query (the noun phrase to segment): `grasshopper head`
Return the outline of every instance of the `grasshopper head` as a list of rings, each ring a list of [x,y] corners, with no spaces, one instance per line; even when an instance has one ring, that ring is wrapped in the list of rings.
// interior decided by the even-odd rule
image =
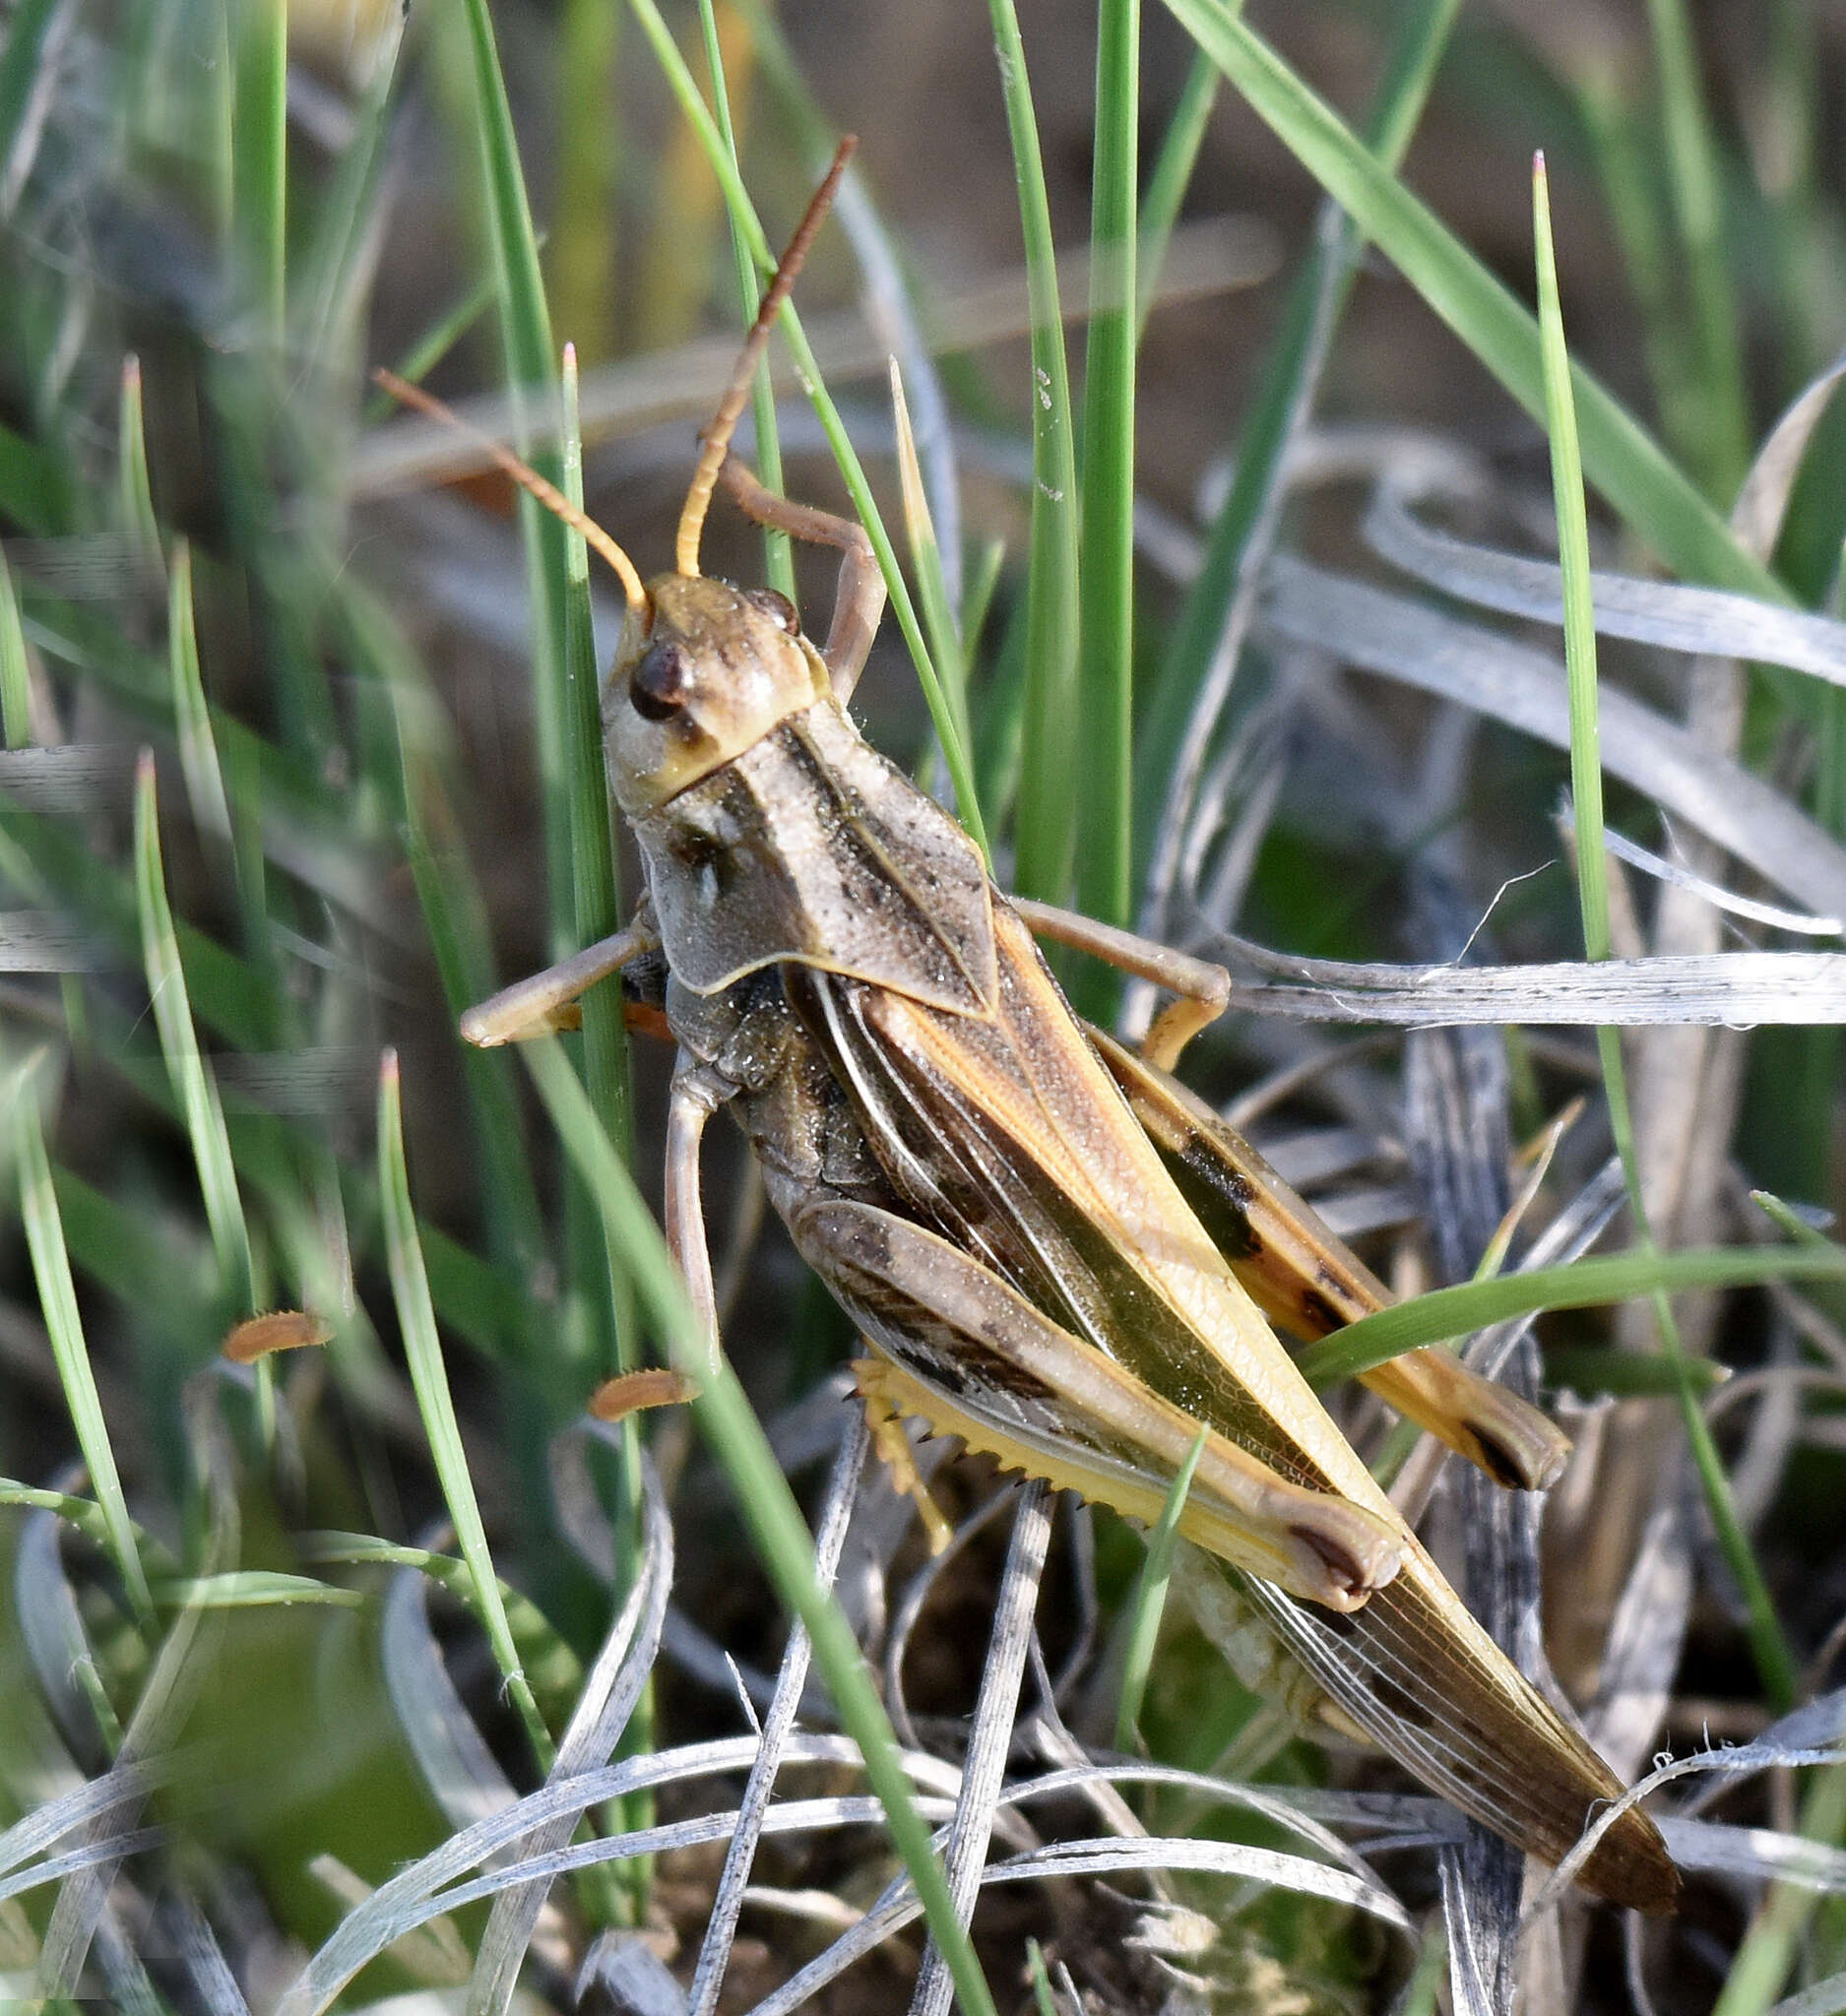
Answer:
[[[793,605],[770,590],[744,590],[698,575],[668,574],[649,584],[649,621],[632,610],[604,689],[602,706],[608,769],[617,802],[630,817],[648,813],[752,746],[786,719],[830,694],[828,675],[816,650],[802,637]]]

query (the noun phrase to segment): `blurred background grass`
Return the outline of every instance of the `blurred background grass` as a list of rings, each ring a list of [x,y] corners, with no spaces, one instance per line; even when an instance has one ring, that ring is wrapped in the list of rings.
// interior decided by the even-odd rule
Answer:
[[[639,885],[601,788],[594,672],[614,632],[562,529],[381,406],[364,371],[382,360],[459,399],[563,479],[554,389],[564,341],[583,363],[582,494],[647,572],[664,564],[693,446],[752,287],[842,130],[862,136],[856,190],[811,259],[797,305],[824,362],[861,315],[860,362],[827,376],[865,470],[841,474],[804,407],[757,402],[755,456],[807,500],[881,513],[913,573],[916,614],[886,625],[857,706],[876,743],[977,811],[1004,882],[1132,922],[1245,553],[1267,550],[1290,407],[1307,387],[1318,418],[1443,435],[1504,471],[1509,519],[1546,481],[1543,436],[1510,400],[1538,347],[1492,283],[1533,299],[1528,155],[1547,150],[1570,350],[1664,446],[1659,468],[1591,403],[1583,419],[1603,558],[1830,604],[1846,517],[1840,415],[1818,424],[1767,577],[1718,528],[1767,423],[1846,341],[1839,163],[1824,144],[1842,90],[1842,24],[1823,8],[1328,6],[1254,9],[1255,53],[1228,9],[1009,7],[536,5],[14,0],[0,52],[0,518],[5,1138],[22,1202],[0,1298],[0,1471],[8,1476],[0,1821],[151,1742],[189,1761],[157,1796],[176,1868],[260,2007],[344,1909],[334,1862],[370,1884],[450,1830],[376,1671],[373,1567],[317,1567],[298,1536],[334,1529],[460,1553],[436,1618],[457,1685],[514,1785],[541,1776],[642,1545],[637,1429],[584,1448],[581,1486],[607,1559],[567,1545],[556,1454],[596,1380],[652,1354],[630,1259],[513,1060],[464,1050],[454,1016],[505,979],[615,927]],[[1563,757],[1489,727],[1451,794],[1407,835],[1399,802],[1437,704],[1370,689],[1292,720],[1239,927],[1291,951],[1353,958],[1417,956],[1412,886],[1438,840],[1472,922],[1505,877],[1551,857]],[[849,1352],[847,1328],[754,1211],[735,1143],[717,1133],[706,1160],[737,1285],[727,1341],[760,1412],[778,1419]],[[1336,1907],[1200,1888],[1223,1927],[1206,1975],[1228,2006],[1361,2006],[1391,1991],[1397,1963]],[[1838,1040],[1830,1028],[1751,1037],[1734,1125],[1700,1153],[1815,1207],[1839,1199]],[[1844,1605],[1839,1417],[1817,1393],[1751,1522],[1780,1631],[1810,1661]],[[680,1424],[653,1435],[674,1508],[678,1609],[710,1643],[773,1670],[783,1613]],[[553,1997],[596,1927],[641,1923],[668,1954],[698,1935],[716,1865],[692,1855],[580,1883],[541,1927],[537,1991]],[[1841,695],[1757,677],[1743,724],[1744,755],[1837,836],[1846,825]],[[594,996],[572,1054],[595,1119],[655,1197],[666,1059]],[[1155,1754],[1203,1768],[1235,1748],[1254,1706],[1178,1626],[1149,1676],[1141,1728]],[[1772,1704],[1719,1577],[1694,1619],[1670,1731],[1752,1730]],[[911,1666],[911,1702],[953,1717],[973,1698],[999,1552],[959,1556]],[[996,1995],[1017,2001],[1025,1931],[1066,1953],[1099,2006],[1157,2007],[1151,1982],[1043,1902],[1007,1904],[980,1928]],[[692,1656],[664,1663],[628,1744],[734,1729],[735,1706]],[[1572,957],[1580,948],[1569,877],[1554,868],[1494,912],[1505,957]],[[1285,502],[1289,545],[1352,565],[1360,491],[1336,482]],[[230,1326],[272,1307],[313,1311],[326,1349],[232,1368],[217,1353]],[[1219,1092],[1315,1046],[1249,1020],[1213,1038],[1201,1068]],[[871,1836],[834,1861],[794,1853],[774,1880],[868,1902],[883,1853]],[[794,1969],[810,1935],[767,1917],[739,1952],[734,2007]],[[1375,166],[1348,187],[1289,86],[1302,78],[1369,141]],[[722,510],[706,548],[712,572],[774,581],[792,562]],[[1755,2006],[1842,1960],[1833,1905],[1786,1947]],[[46,1891],[0,1903],[0,1971],[27,1976],[48,1932]],[[1583,1061],[1514,1046],[1520,1121],[1534,1127]],[[434,1940],[362,1976],[354,2000],[454,1978],[457,1955]],[[1683,1945],[1655,1964],[1670,2006],[1703,2006],[1715,1961]],[[1553,1608],[1565,1679],[1592,1676],[1604,1615]],[[1398,262],[1315,232],[1319,193],[1305,158]],[[898,352],[918,441],[908,508],[882,371]],[[1765,1304],[1746,1304],[1718,1340],[1743,1364],[1771,1354]],[[1140,1546],[1103,1521],[1101,1587],[1123,1602]],[[1668,713],[1684,704],[1658,662],[1633,652],[1619,669]],[[902,1957],[834,1991],[857,2008],[899,1994]],[[1388,1070],[1332,1117],[1392,1123]],[[1204,542],[1190,586],[1160,555],[1173,527]],[[792,581],[824,610],[825,558],[796,554]],[[175,1608],[179,1576],[217,1578],[204,1611]],[[1616,1487],[1570,1515],[1633,1524]],[[183,1685],[160,1662],[202,1613]],[[1297,1779],[1325,1767],[1298,1744],[1269,1767]],[[1113,992],[1073,970],[1083,1006],[1110,1015]],[[1395,1220],[1405,1286],[1430,1277]],[[1418,295],[1446,283],[1458,336]],[[1714,1902],[1727,1954],[1748,1914]],[[1459,243],[1428,240],[1411,191]],[[148,1991],[194,2007],[158,1968]]]

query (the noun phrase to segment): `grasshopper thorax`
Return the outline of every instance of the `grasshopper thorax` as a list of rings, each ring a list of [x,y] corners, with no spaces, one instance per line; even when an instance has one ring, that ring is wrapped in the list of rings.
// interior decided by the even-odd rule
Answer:
[[[649,584],[645,618],[632,609],[604,689],[602,707],[608,770],[616,801],[630,817],[644,816],[740,755],[788,719],[830,693],[828,674],[818,654],[802,635],[794,606],[774,591],[742,589],[704,576],[668,574]]]

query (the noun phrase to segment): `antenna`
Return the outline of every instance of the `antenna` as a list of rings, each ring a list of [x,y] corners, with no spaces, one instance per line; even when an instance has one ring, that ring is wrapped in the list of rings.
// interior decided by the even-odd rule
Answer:
[[[578,532],[618,576],[629,607],[645,619],[650,605],[644,585],[634,564],[613,537],[546,479],[500,443],[477,429],[436,397],[380,366],[371,373],[374,382],[402,404],[466,435],[506,474],[560,520]]]
[[[700,536],[713,491],[772,327],[796,279],[809,248],[829,209],[845,169],[858,144],[856,135],[843,136],[834,157],[777,269],[743,346],[733,376],[702,437],[703,447],[682,509],[676,536],[676,567],[681,576],[698,576]]]

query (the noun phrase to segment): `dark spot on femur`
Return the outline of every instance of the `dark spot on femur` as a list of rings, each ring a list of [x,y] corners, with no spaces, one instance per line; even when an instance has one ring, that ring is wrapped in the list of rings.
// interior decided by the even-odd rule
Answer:
[[[743,591],[745,599],[771,617],[783,629],[791,635],[797,634],[800,626],[798,613],[789,598],[771,588],[754,588]]]
[[[637,713],[650,722],[664,722],[680,711],[690,691],[689,668],[685,653],[678,645],[665,641],[651,645],[636,664],[630,680],[630,700]]]
[[[1342,1327],[1347,1320],[1319,1290],[1308,1288],[1301,1292],[1299,1307],[1302,1315],[1309,1324],[1316,1327],[1317,1334],[1324,1335]]]
[[[1472,1439],[1476,1446],[1482,1466],[1495,1482],[1508,1489],[1531,1488],[1531,1480],[1524,1466],[1510,1449],[1497,1438],[1477,1426],[1472,1428]]]

